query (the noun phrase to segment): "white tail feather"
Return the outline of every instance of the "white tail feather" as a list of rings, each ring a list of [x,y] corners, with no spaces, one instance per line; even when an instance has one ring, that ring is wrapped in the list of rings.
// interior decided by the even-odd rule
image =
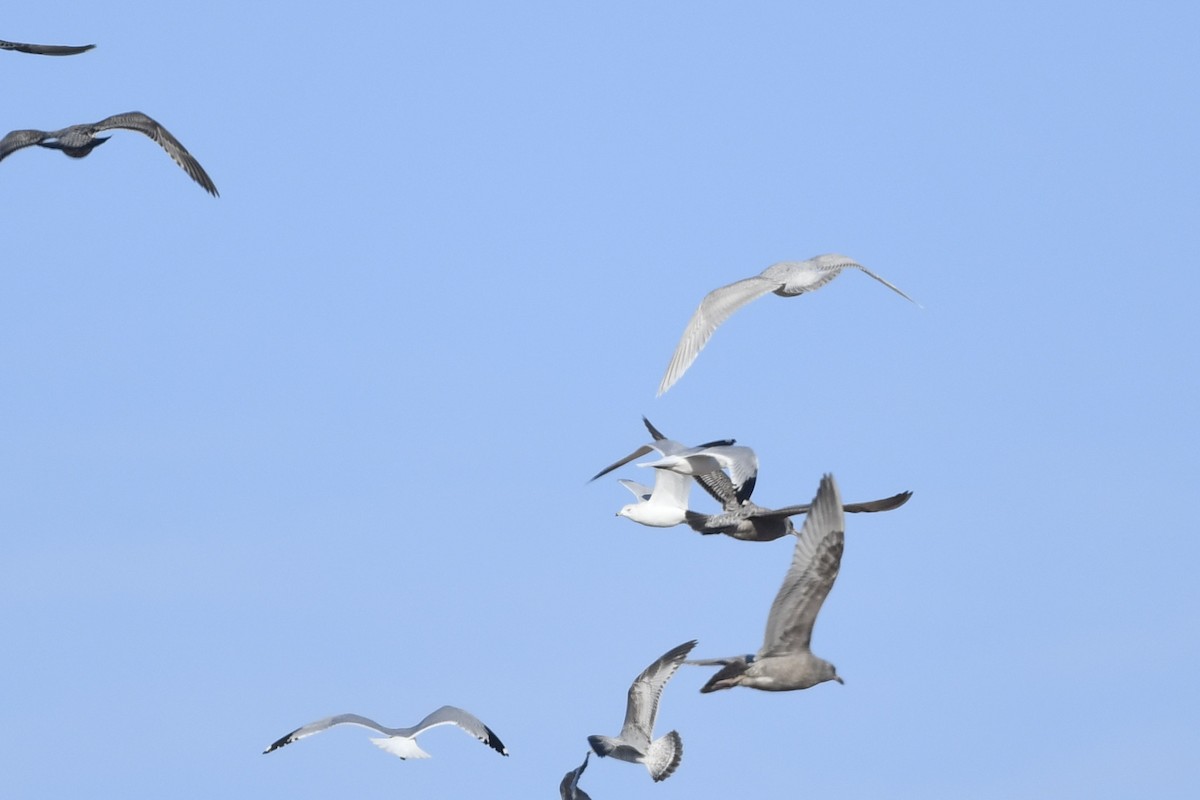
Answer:
[[[371,737],[371,742],[382,749],[402,759],[422,759],[432,757],[421,749],[414,738],[399,736],[393,736],[384,738]]]

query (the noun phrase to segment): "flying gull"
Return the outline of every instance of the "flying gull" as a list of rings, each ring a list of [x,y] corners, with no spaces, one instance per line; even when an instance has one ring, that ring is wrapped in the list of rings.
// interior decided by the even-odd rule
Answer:
[[[639,501],[624,506],[616,513],[641,524],[656,527],[669,527],[684,523],[691,483],[687,476],[670,470],[658,470],[655,474],[655,481],[653,489],[633,481],[621,479],[620,483],[632,492]],[[693,449],[662,436],[644,416],[643,421],[653,437],[653,441],[640,447],[632,453],[603,469],[589,480],[593,481],[617,468],[651,452],[657,452],[661,456],[673,455]],[[706,446],[732,445],[734,440],[722,440],[710,443]]]
[[[656,740],[651,739],[659,701],[662,690],[697,642],[693,640],[673,648],[647,667],[635,680],[629,689],[626,714],[622,730],[618,736],[591,735],[587,739],[593,750],[601,757],[610,756],[623,761],[644,764],[654,781],[663,781],[675,771],[682,757],[682,744],[679,734],[673,730]]]
[[[772,541],[785,535],[797,533],[790,519],[791,516],[807,513],[813,508],[811,504],[794,505],[778,509],[769,509],[748,501],[741,504],[726,503],[725,512],[709,515],[688,510],[684,512],[685,520],[694,530],[703,534],[723,534],[745,541]],[[841,509],[847,513],[871,513],[895,509],[906,503],[912,494],[910,490],[886,498],[860,503],[844,504]]]
[[[850,258],[836,254],[824,254],[801,262],[781,262],[771,265],[759,275],[716,289],[704,297],[685,329],[660,384],[658,395],[665,393],[688,369],[719,325],[738,309],[761,296],[771,292],[784,297],[792,296],[816,290],[832,280],[845,268],[857,268],[912,302],[911,298],[894,285]]]
[[[749,499],[755,486],[758,467],[758,458],[750,447],[722,444],[706,444],[673,454],[665,455],[655,461],[640,463],[638,467],[651,467],[661,470],[667,470],[688,476],[697,477],[728,469],[737,501],[742,504]]]
[[[122,129],[137,131],[155,140],[187,174],[213,196],[218,196],[217,188],[200,164],[174,136],[153,119],[140,112],[130,112],[111,116],[96,123],[70,126],[56,131],[26,130],[14,130],[0,140],[0,161],[19,149],[35,145],[50,149],[56,149],[73,158],[82,158],[111,137],[106,136],[100,137],[95,134],[105,130]]]
[[[504,756],[508,755],[507,749],[494,732],[469,712],[452,706],[446,705],[429,714],[415,726],[406,728],[389,728],[365,717],[354,714],[340,714],[305,725],[280,738],[262,752],[266,754],[298,740],[341,724],[351,724],[361,726],[385,734],[385,738],[371,738],[372,742],[382,749],[402,759],[431,757],[416,743],[416,737],[430,728],[450,724],[457,726]]]
[[[688,664],[723,667],[699,690],[704,693],[741,686],[769,691],[784,691],[804,689],[829,680],[842,681],[832,664],[814,655],[810,648],[812,630],[819,611],[837,576],[844,547],[844,518],[839,493],[833,477],[827,474],[822,479],[815,499],[796,542],[792,563],[769,612],[763,644],[756,654],[714,659],[688,661]]]
[[[591,751],[588,751],[582,764],[578,767],[566,773],[560,784],[560,800],[591,800],[590,796],[578,786],[580,778],[587,766]]]
[[[80,54],[94,48],[94,44],[78,46],[40,45],[11,42],[0,40],[0,49],[40,55],[55,56],[64,56]]]

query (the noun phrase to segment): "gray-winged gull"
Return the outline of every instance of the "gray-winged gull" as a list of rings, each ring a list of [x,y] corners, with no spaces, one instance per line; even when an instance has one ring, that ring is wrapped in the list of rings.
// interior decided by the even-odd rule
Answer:
[[[12,42],[0,40],[0,49],[40,55],[55,56],[63,56],[79,54],[94,48],[94,44],[78,46],[43,45]]]
[[[638,467],[648,467],[675,472],[686,476],[697,477],[728,469],[738,503],[749,500],[755,486],[759,459],[750,447],[721,444],[702,445],[676,453],[664,455],[655,461],[639,463]]]
[[[587,751],[582,765],[566,773],[560,783],[560,800],[591,800],[590,796],[583,790],[578,787],[579,780],[587,766],[591,751]]]
[[[709,515],[691,511],[685,511],[685,518],[690,527],[703,534],[724,534],[736,539],[747,541],[772,541],[785,535],[797,533],[789,517],[811,511],[811,504],[796,505],[775,509],[771,509],[749,502],[739,505],[726,504],[726,509],[721,513]],[[871,513],[895,509],[906,503],[912,494],[910,490],[886,498],[860,503],[845,504],[842,508],[844,513]]]
[[[448,724],[457,726],[504,756],[508,755],[507,749],[494,732],[473,715],[462,709],[447,705],[431,713],[414,726],[405,728],[389,728],[365,717],[354,714],[341,714],[313,722],[296,729],[274,742],[263,753],[268,753],[298,740],[338,725],[347,724],[357,725],[385,734],[385,738],[371,738],[372,742],[382,749],[402,759],[416,758],[421,759],[431,757],[416,743],[416,737],[430,728]]]
[[[218,196],[218,192],[213,182],[198,162],[176,138],[156,121],[141,112],[130,112],[111,116],[96,123],[75,125],[54,131],[29,130],[13,130],[0,140],[0,161],[17,150],[34,145],[50,149],[56,149],[73,158],[84,158],[96,147],[108,140],[108,136],[101,137],[95,134],[105,130],[124,129],[140,132],[157,142],[187,174],[213,196]]]
[[[682,743],[679,734],[673,730],[652,742],[652,732],[662,690],[697,643],[693,640],[673,648],[650,665],[635,679],[628,692],[626,716],[620,734],[616,737],[592,735],[587,738],[594,752],[603,757],[608,756],[628,762],[644,764],[655,782],[664,780],[674,772],[682,757]]]
[[[684,522],[690,493],[691,482],[687,476],[668,470],[658,470],[655,474],[654,488],[650,488],[633,481],[621,479],[620,483],[628,489],[638,498],[638,502],[623,506],[616,514],[642,524],[655,527],[670,527]],[[680,443],[662,436],[644,416],[643,421],[653,437],[653,441],[640,447],[632,453],[603,469],[589,480],[593,481],[617,468],[651,452],[656,452],[663,456],[685,452],[692,449]],[[709,446],[732,445],[733,439],[707,443]]]
[[[771,265],[760,274],[717,289],[705,296],[689,321],[665,372],[658,390],[660,396],[668,390],[692,364],[715,330],[735,311],[752,301],[770,292],[786,297],[816,290],[832,280],[845,268],[859,269],[910,301],[916,303],[897,287],[852,259],[838,254],[825,254],[800,262],[781,262]]]
[[[699,690],[704,693],[741,686],[769,691],[783,691],[804,689],[829,680],[842,681],[832,664],[814,655],[810,648],[812,631],[817,615],[837,576],[844,547],[844,517],[839,493],[832,475],[826,474],[822,479],[815,499],[796,542],[791,565],[770,609],[763,644],[756,654],[714,659],[688,661],[688,664],[723,667]]]

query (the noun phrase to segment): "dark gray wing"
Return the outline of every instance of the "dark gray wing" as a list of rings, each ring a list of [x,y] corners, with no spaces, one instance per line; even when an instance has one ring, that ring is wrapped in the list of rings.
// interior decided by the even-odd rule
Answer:
[[[859,503],[843,504],[843,513],[873,513],[895,509],[905,504],[912,495],[912,491],[905,491],[887,498]],[[768,510],[764,509],[753,513],[754,517],[765,519],[791,516],[809,512],[813,504],[803,504]]]
[[[580,778],[587,766],[591,751],[589,750],[585,755],[584,762],[578,767],[566,773],[560,784],[560,800],[591,800],[590,796],[584,791],[578,788]]]
[[[93,126],[96,131],[118,128],[141,132],[158,143],[187,174],[213,196],[220,196],[214,183],[198,162],[174,136],[156,121],[141,112],[129,112],[112,116],[97,123]]]
[[[30,44],[11,42],[0,40],[0,49],[9,50],[32,54],[52,56],[64,56],[80,54],[94,48],[94,44],[79,46],[63,46]]]
[[[48,137],[48,132],[36,130],[16,130],[7,134],[0,142],[0,161],[12,153],[20,149],[37,144]]]

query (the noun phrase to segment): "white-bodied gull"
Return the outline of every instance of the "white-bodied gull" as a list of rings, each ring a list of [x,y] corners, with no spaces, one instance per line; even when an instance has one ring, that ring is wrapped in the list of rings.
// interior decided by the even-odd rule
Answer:
[[[581,765],[565,774],[560,784],[560,800],[591,800],[590,796],[583,790],[578,787],[579,780],[587,766],[591,751],[585,752],[585,758]]]
[[[689,368],[714,332],[732,313],[755,299],[771,292],[784,297],[792,296],[815,290],[830,282],[845,268],[859,269],[910,301],[916,303],[897,287],[852,259],[838,254],[825,254],[800,262],[781,262],[771,265],[759,275],[716,289],[705,296],[689,321],[665,372],[657,392],[661,397]]]
[[[817,615],[837,576],[844,547],[844,519],[839,492],[831,474],[822,478],[816,497],[795,545],[792,562],[769,612],[763,644],[756,654],[714,659],[688,661],[688,664],[723,667],[699,690],[704,693],[741,686],[769,691],[784,691],[805,689],[830,679],[842,683],[834,665],[814,655],[810,648],[812,631]]]
[[[365,717],[350,713],[337,715],[313,722],[296,729],[274,742],[263,753],[268,753],[298,740],[338,725],[347,724],[357,725],[385,734],[384,738],[371,738],[372,742],[382,749],[402,759],[416,758],[421,759],[431,757],[416,743],[416,737],[431,728],[448,724],[457,726],[504,756],[508,755],[507,749],[494,732],[473,715],[462,709],[447,705],[431,713],[414,726],[405,728],[389,728]]]
[[[625,479],[618,480],[638,498],[638,502],[623,506],[616,514],[644,525],[658,527],[669,527],[684,523],[690,492],[691,482],[687,476],[667,470],[660,470],[655,473],[655,482],[653,488]],[[652,452],[665,456],[685,452],[693,449],[662,436],[644,416],[643,421],[653,437],[653,441],[640,447],[632,453],[603,469],[589,480],[594,480],[635,459]],[[722,440],[708,445],[732,445],[734,440]]]
[[[682,743],[679,734],[673,730],[656,740],[651,740],[660,697],[664,687],[697,643],[693,640],[673,648],[655,661],[638,676],[629,689],[624,723],[619,736],[590,735],[587,740],[595,753],[602,757],[608,756],[632,763],[643,763],[655,782],[664,780],[674,772],[682,757]]]

